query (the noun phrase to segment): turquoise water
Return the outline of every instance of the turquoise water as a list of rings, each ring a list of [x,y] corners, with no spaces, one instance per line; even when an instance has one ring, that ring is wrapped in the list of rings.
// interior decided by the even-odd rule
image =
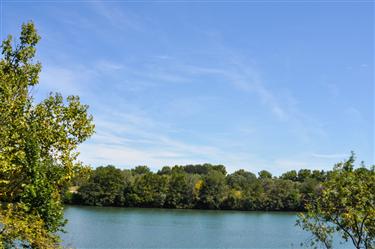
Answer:
[[[300,243],[307,240],[310,236],[294,225],[296,218],[296,213],[266,212],[209,211],[195,210],[140,209],[96,207],[67,206],[65,212],[65,216],[69,221],[66,227],[67,233],[63,235],[64,245],[76,248],[265,248],[269,249],[284,248],[300,248]],[[347,245],[340,245],[334,248],[352,248]]]

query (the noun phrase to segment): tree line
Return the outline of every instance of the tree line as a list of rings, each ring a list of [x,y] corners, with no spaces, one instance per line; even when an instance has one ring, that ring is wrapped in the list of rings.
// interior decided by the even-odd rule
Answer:
[[[270,172],[263,170],[257,174],[241,169],[228,174],[224,165],[200,164],[196,165],[176,166],[171,167],[166,166],[155,173],[146,166],[138,166],[132,169],[119,169],[112,165],[96,167],[88,175],[76,177],[73,181],[74,187],[67,189],[65,196],[65,203],[98,206],[137,207],[171,208],[208,209],[241,210],[298,211],[304,210],[305,203],[316,194],[322,184],[329,176],[330,172],[319,170],[302,169],[298,171],[293,170],[286,172],[278,177],[274,177]]]

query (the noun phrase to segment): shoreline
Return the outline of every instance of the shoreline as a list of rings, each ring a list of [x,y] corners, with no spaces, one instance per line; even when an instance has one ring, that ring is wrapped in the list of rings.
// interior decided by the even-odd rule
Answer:
[[[103,208],[124,209],[132,209],[151,210],[172,211],[201,211],[216,212],[220,211],[221,212],[230,212],[249,213],[255,213],[259,212],[264,213],[304,213],[307,211],[287,210],[246,210],[224,209],[210,209],[188,208],[177,208],[155,207],[137,207],[115,206],[96,206],[92,205],[72,204],[63,204],[65,209],[65,207],[73,207],[86,208],[84,207],[93,208],[99,208],[97,209]]]

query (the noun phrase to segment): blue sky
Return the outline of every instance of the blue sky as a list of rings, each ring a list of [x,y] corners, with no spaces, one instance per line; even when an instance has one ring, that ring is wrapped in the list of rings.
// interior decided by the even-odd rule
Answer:
[[[147,165],[155,170],[164,165],[199,163],[220,163],[226,165],[229,172],[242,168],[255,172],[265,169],[277,174],[288,170],[301,168],[330,169],[335,162],[345,159],[352,149],[357,153],[358,159],[370,164],[374,163],[374,5],[372,1],[328,2],[258,1],[196,1],[191,3],[167,1],[111,1],[2,1],[1,34],[2,39],[8,34],[18,35],[22,23],[29,20],[34,21],[42,37],[37,56],[43,65],[40,83],[35,92],[36,99],[42,99],[51,91],[58,91],[65,95],[80,95],[83,102],[89,105],[96,124],[96,134],[81,146],[81,160],[93,166],[112,164],[122,168],[129,168],[138,165]]]

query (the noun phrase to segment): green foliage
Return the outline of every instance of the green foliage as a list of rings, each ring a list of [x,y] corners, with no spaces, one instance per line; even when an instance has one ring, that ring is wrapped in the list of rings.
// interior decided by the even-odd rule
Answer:
[[[167,166],[164,166],[162,169],[157,172],[159,175],[169,175],[173,172],[172,171],[171,167]]]
[[[45,228],[45,224],[42,218],[36,214],[30,215],[30,212],[25,212],[23,208],[20,207],[20,204],[17,204],[18,207],[12,204],[7,204],[6,211],[0,212],[0,218],[2,226],[0,229],[0,248],[18,248],[21,246],[24,248],[59,248],[58,242],[60,242],[59,238],[55,235],[48,232]]]
[[[34,103],[31,93],[33,88],[38,82],[41,64],[33,61],[36,50],[35,46],[40,39],[32,22],[23,24],[19,44],[13,44],[11,35],[2,44],[2,58],[0,62],[0,201],[12,205],[2,205],[0,212],[0,223],[3,224],[1,235],[0,246],[11,245],[17,241],[30,247],[37,248],[39,244],[51,243],[55,245],[57,240],[55,234],[64,225],[63,212],[61,201],[61,193],[75,173],[83,167],[77,160],[77,146],[88,138],[93,132],[92,118],[87,112],[88,107],[80,104],[78,96],[69,96],[65,101],[60,94],[52,94],[46,99],[40,103]]]
[[[183,167],[183,169],[186,173],[191,174],[197,174],[204,175],[208,174],[212,170],[221,172],[224,175],[226,175],[226,171],[225,166],[221,165],[203,164],[204,165],[197,164],[199,165],[187,165]]]
[[[144,166],[138,166],[133,169],[132,170],[133,173],[136,174],[140,175],[142,174],[146,174],[151,172],[149,168],[150,167]]]
[[[282,174],[281,178],[285,180],[297,181],[298,180],[297,173],[295,170],[290,170],[292,171],[289,171],[285,173]]]
[[[256,175],[250,172],[244,171],[246,170],[241,169],[227,176],[227,182],[230,187],[235,189],[238,190],[248,190],[251,186],[252,184],[256,182]]]
[[[203,185],[200,191],[200,198],[199,207],[210,209],[219,209],[222,201],[223,201],[225,192],[226,190],[226,185],[225,176],[222,172],[222,171],[211,170],[204,176],[203,180]]]
[[[172,208],[190,208],[194,207],[195,200],[194,189],[195,184],[198,179],[194,180],[191,175],[180,173],[174,173],[170,176],[169,181],[167,195],[165,205],[165,207]]]
[[[80,194],[84,204],[88,205],[105,206],[120,206],[124,204],[124,198],[123,194],[124,188],[124,177],[120,169],[117,169],[113,166],[110,165],[105,167],[98,167],[92,174],[88,181],[80,187]]]
[[[93,171],[89,180],[79,185],[78,192],[68,192],[66,196],[67,203],[72,203],[90,205],[103,205],[137,207],[182,208],[221,209],[250,210],[303,210],[305,200],[315,194],[321,183],[316,179],[308,178],[303,182],[299,182],[296,176],[295,181],[283,179],[284,177],[277,178],[265,173],[265,177],[257,178],[255,174],[244,170],[239,170],[227,176],[225,167],[221,165],[201,164],[203,165],[195,165],[164,167],[156,173],[151,172],[147,166],[139,166],[130,170],[117,171],[115,178],[113,172],[117,170],[111,166],[103,167],[108,169],[104,171],[102,166]],[[121,200],[120,202],[112,202],[103,203],[106,199]],[[116,178],[116,187],[110,187]],[[119,195],[123,190],[123,197]]]
[[[260,179],[268,179],[272,178],[272,174],[269,172],[265,170],[263,170],[258,173]]]
[[[159,176],[155,174],[151,173],[145,173],[147,174],[135,175],[134,179],[134,183],[129,190],[125,193],[125,199],[129,206],[140,207],[161,207],[164,205],[166,198],[166,193],[168,188],[166,176]]]
[[[307,169],[302,169],[298,171],[297,180],[301,182],[302,182],[306,179],[311,177],[311,170]]]
[[[331,243],[332,234],[335,230],[347,241],[351,241],[356,248],[375,248],[375,175],[374,166],[370,169],[363,167],[354,170],[354,154],[346,161],[337,164],[334,169],[329,175],[328,181],[324,182],[319,195],[309,201],[306,206],[307,210],[307,214],[301,214],[298,223],[303,229],[311,232],[314,236],[315,245],[320,242],[327,248],[331,248]]]

